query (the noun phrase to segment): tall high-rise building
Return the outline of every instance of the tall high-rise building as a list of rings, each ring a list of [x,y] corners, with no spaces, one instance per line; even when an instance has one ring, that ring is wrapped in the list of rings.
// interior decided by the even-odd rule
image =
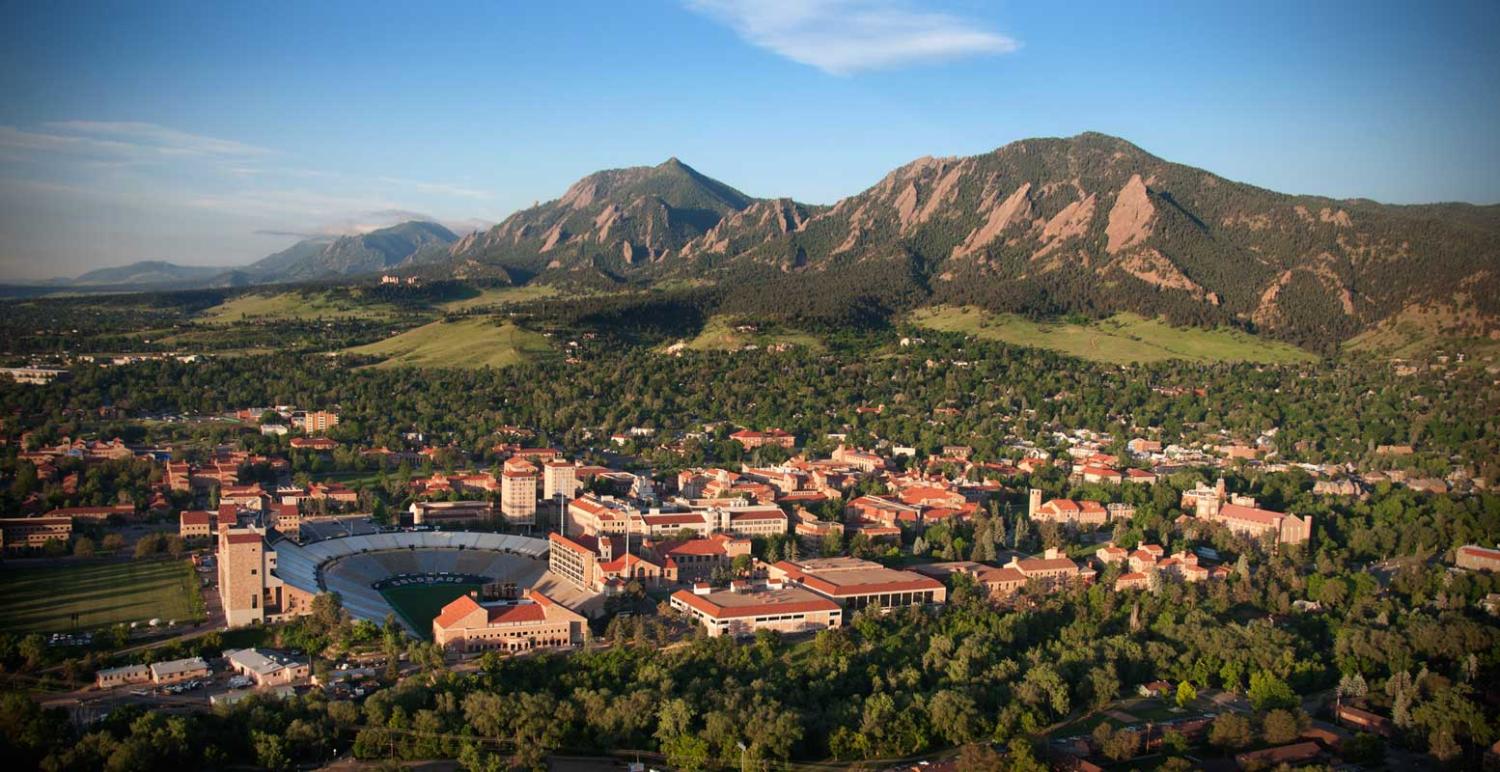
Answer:
[[[534,525],[537,506],[538,474],[537,467],[521,458],[511,458],[503,465],[501,485],[501,514],[509,523],[517,525]]]
[[[575,497],[581,486],[577,474],[578,467],[572,462],[557,460],[544,462],[543,469],[543,499],[551,501],[560,495],[570,500]]]

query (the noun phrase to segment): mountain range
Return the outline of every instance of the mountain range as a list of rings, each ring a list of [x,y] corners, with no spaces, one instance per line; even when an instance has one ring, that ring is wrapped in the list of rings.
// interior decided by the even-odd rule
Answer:
[[[448,246],[458,237],[442,224],[426,221],[408,221],[356,235],[311,237],[248,265],[236,268],[180,265],[162,261],[147,261],[91,271],[72,279],[53,279],[48,285],[75,288],[131,288],[176,289],[241,286],[325,280],[364,276],[407,266],[419,265],[425,260],[449,260]]]
[[[870,188],[829,206],[749,196],[672,158],[659,165],[602,171],[575,182],[560,198],[515,213],[491,228],[459,238],[434,223],[411,222],[359,236],[309,240],[236,271],[208,278],[219,286],[348,277],[401,268],[444,277],[494,276],[514,281],[595,286],[650,286],[673,282],[717,285],[747,310],[799,313],[834,304],[890,310],[922,304],[951,303],[1032,314],[1137,312],[1191,324],[1232,324],[1317,348],[1414,314],[1439,321],[1454,335],[1496,335],[1500,325],[1500,207],[1463,204],[1397,205],[1276,193],[1158,158],[1115,136],[1088,133],[1069,138],[1022,140],[978,156],[918,159],[892,171]],[[154,263],[93,272],[77,280],[173,275],[185,282],[204,282],[200,269]]]
[[[1438,311],[1458,335],[1494,334],[1500,314],[1500,207],[1457,204],[1403,206],[1277,193],[1162,160],[1119,138],[1090,133],[1066,139],[1026,139],[975,157],[919,159],[892,171],[871,188],[829,206],[749,197],[672,159],[660,165],[595,173],[575,183],[561,198],[520,212],[449,247],[456,266],[492,265],[536,274],[543,281],[654,283],[672,278],[729,282],[750,292],[768,284],[772,303],[796,304],[811,286],[821,293],[893,303],[965,303],[998,310],[1042,314],[1135,311],[1190,323],[1239,325],[1304,344],[1335,342],[1408,313]]]

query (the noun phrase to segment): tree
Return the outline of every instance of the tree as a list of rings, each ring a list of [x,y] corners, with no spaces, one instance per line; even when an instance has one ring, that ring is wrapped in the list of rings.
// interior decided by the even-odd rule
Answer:
[[[122,536],[116,533],[109,533],[104,536],[101,543],[102,549],[107,552],[115,552],[125,547],[125,542]]]
[[[1123,728],[1116,730],[1107,722],[1101,722],[1092,733],[1093,742],[1100,752],[1113,761],[1122,761],[1133,757],[1139,749],[1139,736],[1135,733]]]
[[[1016,737],[1011,739],[1007,747],[1008,772],[1046,772],[1049,767],[1038,759],[1031,743],[1023,737]]]
[[[961,749],[957,760],[957,768],[974,772],[1002,772],[1006,768],[1004,758],[988,744],[967,744]]]
[[[1432,731],[1428,737],[1429,753],[1440,761],[1447,762],[1451,761],[1462,754],[1462,748],[1455,739],[1452,731],[1444,727]]]
[[[975,741],[981,732],[980,712],[973,698],[966,694],[950,689],[943,689],[934,694],[928,704],[928,713],[933,726],[949,744],[959,745]]]
[[[1209,741],[1213,746],[1226,750],[1238,749],[1249,745],[1252,739],[1250,721],[1239,714],[1225,712],[1215,718],[1210,728]]]
[[[1120,685],[1114,666],[1110,664],[1104,664],[1091,669],[1089,673],[1089,683],[1093,710],[1101,710],[1118,696]]]
[[[1262,719],[1262,735],[1266,742],[1273,745],[1279,745],[1289,743],[1296,739],[1300,734],[1301,729],[1297,717],[1290,711],[1279,708],[1268,711]]]
[[[74,556],[82,558],[89,558],[94,556],[95,552],[95,545],[93,540],[87,537],[80,537],[73,543],[73,552]]]
[[[310,618],[317,630],[324,633],[331,633],[336,630],[347,621],[347,615],[342,606],[341,599],[338,593],[324,592],[315,595],[310,605]]]
[[[38,633],[32,633],[22,638],[18,647],[18,652],[25,662],[27,669],[34,669],[40,666],[45,660],[47,648],[45,639]]]
[[[1268,671],[1257,671],[1251,675],[1249,688],[1247,694],[1255,710],[1268,710],[1274,708],[1289,708],[1296,707],[1298,703],[1296,695],[1286,683]]]
[[[1197,699],[1198,695],[1197,691],[1190,681],[1183,679],[1178,685],[1176,692],[1175,699],[1176,705],[1180,708],[1186,708]]]
[[[136,543],[134,550],[134,558],[139,559],[147,558],[157,554],[160,548],[160,541],[159,534],[148,534],[140,538]]]
[[[288,769],[291,765],[291,760],[287,752],[286,743],[282,738],[276,734],[251,730],[251,736],[257,761],[261,767],[272,770]]]
[[[661,748],[669,764],[675,768],[685,770],[699,770],[708,768],[710,760],[710,747],[706,741],[693,734],[675,735],[662,743]]]
[[[1364,698],[1368,692],[1368,684],[1360,673],[1354,672],[1341,677],[1337,690],[1339,697]]]

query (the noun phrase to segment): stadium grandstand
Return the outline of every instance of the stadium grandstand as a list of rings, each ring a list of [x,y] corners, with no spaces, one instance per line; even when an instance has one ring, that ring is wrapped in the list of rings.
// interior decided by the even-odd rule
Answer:
[[[394,609],[380,590],[391,587],[421,583],[439,584],[483,580],[488,583],[538,589],[571,606],[589,601],[565,582],[555,581],[547,569],[546,554],[549,546],[547,540],[508,534],[457,532],[403,532],[333,538],[301,546],[285,539],[275,542],[276,574],[283,582],[308,593],[337,592],[352,617],[381,623]],[[409,629],[413,626],[398,613],[398,617]],[[429,631],[412,629],[413,633],[424,634]]]

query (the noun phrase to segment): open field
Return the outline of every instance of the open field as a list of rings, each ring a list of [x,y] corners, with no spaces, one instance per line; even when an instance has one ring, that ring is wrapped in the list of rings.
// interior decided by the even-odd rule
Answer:
[[[1145,363],[1176,359],[1203,362],[1226,361],[1244,361],[1278,364],[1313,360],[1315,355],[1289,344],[1260,338],[1238,330],[1187,328],[1174,327],[1158,319],[1148,319],[1132,314],[1118,314],[1106,320],[1082,324],[1060,321],[1036,322],[1009,314],[992,314],[970,307],[936,307],[920,309],[912,314],[911,321],[921,327],[948,332],[958,332],[1017,345],[1043,348],[1086,359],[1117,364]]]
[[[82,630],[153,619],[185,621],[203,618],[203,607],[196,574],[189,560],[163,560],[159,561],[91,562],[41,568],[23,568],[0,571],[4,592],[0,594],[0,629],[15,632],[65,632],[75,629],[73,615],[77,613],[76,628]]]
[[[443,309],[449,311],[459,311],[474,308],[515,304],[557,296],[557,288],[547,285],[532,284],[518,287],[495,287],[483,289],[472,297],[457,299],[440,304]]]
[[[436,321],[374,343],[347,349],[348,353],[385,357],[379,366],[451,367],[458,368],[503,367],[522,361],[530,356],[551,351],[545,336],[519,328],[510,322],[498,323],[488,318],[474,318],[453,322]]]
[[[441,611],[444,606],[470,591],[479,589],[479,584],[459,584],[411,585],[388,588],[380,592],[402,618],[414,629],[421,632],[426,637],[430,637],[432,621]]]
[[[756,345],[762,348],[778,344],[801,346],[815,352],[826,350],[823,342],[814,335],[795,330],[783,329],[760,322],[743,321],[729,316],[718,315],[711,317],[697,336],[686,341],[686,348],[697,351],[725,350],[729,351],[742,349],[748,345]],[[758,328],[753,331],[735,329],[742,324],[748,324]]]
[[[253,293],[238,296],[202,312],[199,317],[202,322],[213,324],[226,324],[254,320],[278,321],[293,320],[312,320],[338,318],[369,319],[385,319],[394,315],[394,310],[384,305],[354,302],[344,299],[336,299],[324,293],[283,292],[274,294]]]

